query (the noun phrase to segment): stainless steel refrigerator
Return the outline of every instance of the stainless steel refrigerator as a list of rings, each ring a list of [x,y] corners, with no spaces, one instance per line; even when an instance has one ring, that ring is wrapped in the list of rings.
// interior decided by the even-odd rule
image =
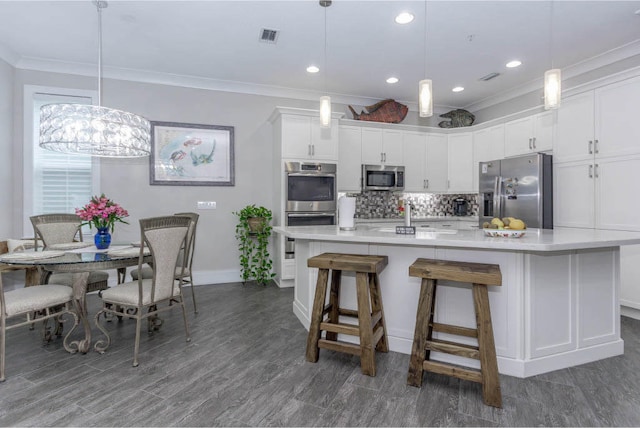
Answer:
[[[490,222],[493,217],[511,217],[518,218],[524,221],[528,228],[542,228],[553,229],[552,162],[552,155],[539,153],[524,156],[479,163],[479,223],[481,227],[484,222]]]

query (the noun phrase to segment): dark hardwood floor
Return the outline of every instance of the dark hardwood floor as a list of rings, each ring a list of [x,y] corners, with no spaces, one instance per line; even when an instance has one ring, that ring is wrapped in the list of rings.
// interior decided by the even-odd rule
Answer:
[[[59,338],[48,345],[41,345],[39,329],[31,331],[26,328],[10,331],[7,338],[7,380],[0,384],[0,425],[5,426],[539,426],[640,426],[640,321],[622,318],[622,332],[626,355],[526,379],[501,376],[504,409],[483,406],[479,385],[428,373],[421,389],[406,386],[408,356],[392,352],[377,355],[378,374],[374,379],[360,374],[358,358],[321,350],[318,364],[305,362],[306,331],[292,313],[293,290],[252,284],[227,284],[196,287],[200,314],[194,315],[187,290],[187,309],[193,340],[186,344],[180,311],[177,307],[167,314],[163,327],[153,335],[143,333],[140,351],[140,367],[132,368],[134,321],[111,322],[106,325],[112,334],[113,346],[104,354],[71,355],[65,352]],[[97,294],[88,295],[91,313],[95,314],[99,302]]]

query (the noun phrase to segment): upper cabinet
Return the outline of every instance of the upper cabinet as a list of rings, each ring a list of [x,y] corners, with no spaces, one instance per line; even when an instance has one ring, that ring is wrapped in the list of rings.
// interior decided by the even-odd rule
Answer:
[[[340,138],[338,161],[337,180],[338,190],[345,192],[361,191],[361,164],[362,128],[358,126],[339,125],[339,140]]]
[[[427,190],[426,185],[427,178],[425,173],[426,165],[426,133],[420,132],[413,132],[407,131],[403,133],[403,150],[407,155],[404,161],[405,173],[405,191],[423,192]]]
[[[448,137],[448,192],[465,193],[477,192],[477,188],[474,189],[473,170],[473,136],[471,132],[451,134]]]
[[[403,165],[403,132],[399,130],[384,129],[376,128],[366,128],[362,127],[362,164],[370,164]]]
[[[484,162],[505,158],[504,141],[505,137],[504,128],[504,123],[479,130],[473,132],[473,189],[478,189],[479,167],[479,162]]]
[[[553,151],[554,159],[554,163],[563,162],[587,160],[592,158],[594,154],[595,145],[594,104],[594,93],[591,91],[585,93],[563,99],[560,108],[558,109],[557,140]]]
[[[505,137],[504,143],[505,157],[517,156],[537,152],[548,151],[553,149],[554,133],[556,116],[553,111],[549,111],[520,119],[515,120],[505,123],[504,133]]]
[[[444,192],[448,190],[448,179],[449,175],[448,166],[448,152],[449,150],[447,134],[427,134],[425,173],[426,182],[425,183],[425,189],[430,192]]]
[[[280,138],[283,159],[330,161],[337,161],[338,155],[338,120],[332,120],[332,126],[328,128],[324,128],[320,127],[319,118],[315,115],[313,111],[301,110],[302,114],[291,114],[282,112],[278,117],[274,118],[274,126],[279,127],[277,134]]]

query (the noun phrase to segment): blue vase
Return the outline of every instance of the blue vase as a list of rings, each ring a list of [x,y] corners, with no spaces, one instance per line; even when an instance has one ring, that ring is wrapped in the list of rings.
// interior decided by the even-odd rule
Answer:
[[[111,235],[108,226],[104,228],[98,228],[98,232],[94,236],[94,243],[98,249],[107,249],[111,242]]]

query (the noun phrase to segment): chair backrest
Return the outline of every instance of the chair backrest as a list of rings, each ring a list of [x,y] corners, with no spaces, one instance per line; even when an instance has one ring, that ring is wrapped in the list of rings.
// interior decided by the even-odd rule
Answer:
[[[195,247],[196,229],[199,217],[199,214],[190,212],[186,212],[184,213],[178,213],[174,214],[175,216],[188,217],[190,220],[190,224],[187,236],[185,248],[187,249],[187,252],[180,255],[184,258],[178,260],[180,261],[177,266],[182,266],[191,272],[191,268],[194,254]]]
[[[60,213],[54,214],[46,214],[31,216],[30,219],[34,229],[34,244],[37,251],[38,247],[38,240],[42,240],[44,250],[50,245],[73,242],[76,238],[82,242],[82,235],[80,231],[82,220],[74,214]]]
[[[150,251],[154,268],[153,273],[151,296],[151,301],[154,302],[167,299],[173,296],[175,273],[175,269],[180,251],[186,243],[186,239],[191,219],[183,216],[166,216],[144,219],[140,219],[141,241]],[[139,272],[142,272],[143,258],[141,249],[141,256],[139,260]],[[140,291],[141,297],[143,280],[141,274],[138,280]]]

